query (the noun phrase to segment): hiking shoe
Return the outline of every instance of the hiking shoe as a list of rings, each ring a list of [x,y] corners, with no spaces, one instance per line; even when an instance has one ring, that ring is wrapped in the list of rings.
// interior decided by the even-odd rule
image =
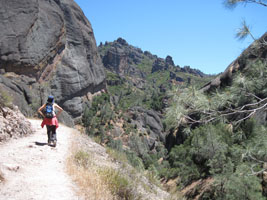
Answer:
[[[51,145],[51,146],[56,147],[56,143],[58,142],[54,141],[53,141]]]

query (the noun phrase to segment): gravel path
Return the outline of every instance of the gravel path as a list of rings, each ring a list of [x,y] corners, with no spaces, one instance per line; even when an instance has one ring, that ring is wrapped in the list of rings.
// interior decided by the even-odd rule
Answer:
[[[47,141],[46,128],[40,128],[41,120],[30,120],[35,130],[36,130],[34,134],[23,138],[13,140],[0,146],[0,169],[4,176],[5,180],[4,182],[0,183],[0,199],[7,200],[77,200],[81,199],[74,193],[77,189],[75,185],[65,171],[65,161],[68,154],[68,149],[70,148],[73,130],[61,125],[57,131],[58,142],[55,148],[51,147],[46,144]]]

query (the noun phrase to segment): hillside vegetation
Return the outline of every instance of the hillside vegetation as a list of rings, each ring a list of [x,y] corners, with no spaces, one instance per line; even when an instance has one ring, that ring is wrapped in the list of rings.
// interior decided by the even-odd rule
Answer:
[[[207,76],[189,68],[181,68],[173,64],[170,55],[164,60],[129,45],[122,39],[98,47],[107,73],[107,91],[99,96],[95,97],[84,113],[83,122],[88,134],[94,136],[99,143],[106,145],[118,152],[125,155],[130,164],[140,170],[149,171],[155,179],[160,179],[169,190],[182,192],[187,199],[264,199],[266,195],[266,163],[267,159],[266,120],[267,93],[266,88],[267,69],[266,64],[266,46],[259,41],[254,43],[235,61],[221,74],[216,77]],[[266,33],[262,38],[266,38]]]
[[[168,151],[166,147],[166,138],[171,127],[165,121],[166,109],[169,105],[170,99],[169,91],[176,87],[185,88],[193,86],[199,89],[214,77],[206,75],[198,70],[194,70],[187,66],[183,68],[174,65],[171,57],[167,55],[166,59],[159,58],[149,52],[144,52],[139,48],[131,46],[120,37],[117,41],[99,45],[99,51],[106,70],[107,80],[107,90],[94,97],[92,101],[84,111],[82,122],[87,134],[94,137],[96,141],[113,149],[118,153],[124,155],[130,164],[139,170],[148,171],[155,180],[162,178],[167,180],[166,173],[170,168],[168,157]]]
[[[266,122],[267,92],[267,62],[266,58],[267,46],[261,42],[267,38],[267,33],[262,38],[254,43],[234,62],[228,67],[224,73],[212,81],[205,87],[201,90],[191,87],[183,89],[177,88],[173,93],[173,102],[167,113],[167,120],[173,128],[172,133],[173,137],[181,137],[182,141],[171,149],[169,156],[170,170],[166,177],[170,178],[180,177],[178,185],[181,188],[192,188],[187,190],[185,194],[189,199],[197,196],[200,199],[266,199],[267,193],[266,182],[267,184],[267,136]],[[203,180],[213,180],[204,182],[194,187],[191,186],[200,179]]]

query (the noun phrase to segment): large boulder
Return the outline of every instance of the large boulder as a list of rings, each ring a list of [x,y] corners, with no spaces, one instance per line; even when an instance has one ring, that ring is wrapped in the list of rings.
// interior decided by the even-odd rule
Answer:
[[[98,53],[93,32],[91,25],[77,4],[72,0],[1,0],[0,5],[0,67],[2,75],[9,78],[10,72],[14,72],[17,76],[16,80],[12,80],[12,87],[9,83],[4,86],[16,88],[21,87],[18,94],[22,92],[27,95],[32,89],[33,97],[37,95],[39,98],[45,98],[49,94],[53,94],[58,102],[68,113],[72,117],[79,117],[82,113],[83,98],[88,92],[93,93],[105,88],[105,74],[102,62]],[[21,74],[33,79],[32,83],[22,84]],[[27,104],[35,100],[28,97]],[[25,95],[20,95],[22,99],[25,99]],[[19,105],[20,109],[24,110],[26,109]]]
[[[146,138],[149,149],[154,149],[156,144],[159,142],[165,143],[166,134],[164,131],[163,125],[161,121],[160,115],[156,112],[152,110],[147,110],[141,107],[136,106],[136,107],[131,108],[129,111],[132,118],[132,124],[137,126],[137,130],[138,129],[142,132],[146,132],[150,135]]]

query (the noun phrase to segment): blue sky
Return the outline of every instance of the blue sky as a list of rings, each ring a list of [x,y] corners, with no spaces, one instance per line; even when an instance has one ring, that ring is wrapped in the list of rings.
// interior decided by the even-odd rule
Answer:
[[[259,37],[267,31],[267,8],[254,4],[241,5],[232,10],[226,9],[223,5],[222,0],[194,0],[190,1],[186,0],[129,0],[74,0],[82,9],[92,25],[97,44],[107,41],[110,42],[115,40],[119,37],[123,38],[130,44],[140,48],[144,51],[146,50],[164,59],[168,55],[172,56],[175,64],[182,67],[187,65],[200,70],[206,73],[213,74],[223,72],[230,63],[241,54],[244,49],[253,41],[250,37],[241,42],[235,38],[235,31],[241,26],[241,22],[244,18],[250,26],[255,37]]]

